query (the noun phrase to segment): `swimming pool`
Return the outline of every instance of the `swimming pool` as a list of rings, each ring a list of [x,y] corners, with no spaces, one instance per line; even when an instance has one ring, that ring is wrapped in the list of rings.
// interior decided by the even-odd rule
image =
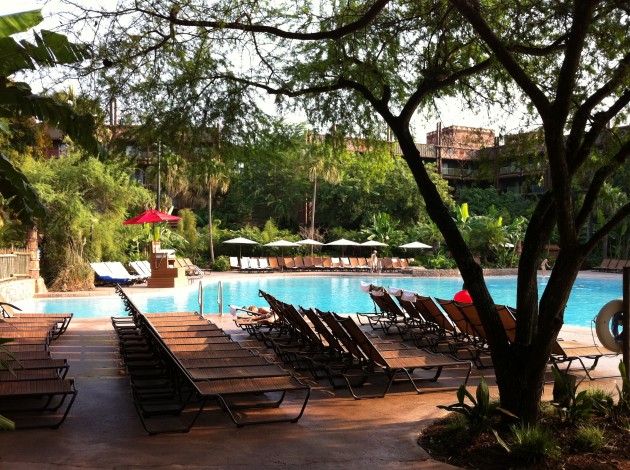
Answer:
[[[303,306],[335,311],[341,313],[368,312],[374,310],[369,295],[360,290],[360,281],[369,282],[379,285],[398,287],[441,298],[451,298],[461,287],[461,278],[398,278],[376,277],[272,277],[252,278],[241,278],[222,281],[224,312],[229,312],[229,306],[267,305],[258,295],[259,288],[266,291],[283,301]],[[622,296],[622,278],[603,278],[580,276],[574,285],[565,316],[565,324],[579,326],[590,326],[590,322],[604,304],[610,300]],[[74,312],[77,318],[106,317],[125,314],[122,303],[118,298],[104,297],[35,299],[16,303],[26,311],[35,311],[51,313]],[[190,288],[171,293],[147,294],[133,291],[133,300],[145,312],[193,310],[198,311],[198,289]],[[515,276],[487,277],[488,287],[497,303],[511,305],[516,303]],[[218,312],[218,280],[207,280],[204,285],[204,313]],[[545,281],[539,281],[539,290],[543,289]]]

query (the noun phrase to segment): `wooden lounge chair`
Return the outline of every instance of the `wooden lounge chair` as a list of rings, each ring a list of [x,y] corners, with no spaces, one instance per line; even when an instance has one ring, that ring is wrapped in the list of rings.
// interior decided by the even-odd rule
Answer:
[[[589,373],[595,369],[600,359],[605,356],[614,356],[618,354],[605,352],[604,348],[593,344],[587,344],[574,341],[566,341],[558,340],[553,344],[550,361],[557,368],[560,364],[565,364],[564,371],[568,371],[574,362],[579,363],[586,375],[591,380],[597,379]],[[496,305],[496,308],[510,342],[515,341],[516,322],[512,308],[502,305]],[[473,304],[460,304],[460,309],[470,323],[474,325],[477,332],[485,337],[485,333],[480,318],[476,309]],[[585,364],[584,360],[589,360],[593,361],[589,367]]]
[[[4,301],[4,299],[0,297],[0,310],[2,318],[9,323],[13,322],[17,323],[22,322],[48,322],[55,326],[52,336],[52,339],[56,339],[66,331],[73,317],[73,313],[58,313],[54,314],[38,313],[26,313],[14,305]]]
[[[334,270],[338,270],[342,267],[340,258],[336,257],[331,257],[330,260],[330,264],[328,267],[329,269]]]
[[[387,290],[382,288],[373,288],[368,292],[378,310],[377,314],[358,314],[359,317],[367,320],[372,329],[381,329],[387,333],[392,326],[398,323],[402,324],[406,321],[407,315],[391,296]]]
[[[268,262],[269,266],[272,271],[280,271],[281,268],[276,257],[270,257],[269,259],[268,257]]]
[[[604,258],[601,263],[599,267],[596,267],[592,269],[595,271],[606,271],[609,267],[610,265],[613,260],[606,258]]]
[[[310,387],[304,384],[287,372],[275,365],[261,363],[257,365],[242,367],[197,367],[190,369],[184,367],[178,358],[177,353],[170,350],[168,342],[163,339],[158,328],[151,324],[151,319],[146,319],[149,330],[158,344],[162,344],[165,353],[173,367],[182,374],[189,378],[190,384],[201,398],[201,403],[188,428],[193,426],[198,416],[206,406],[209,400],[215,400],[219,402],[221,407],[228,413],[235,424],[240,427],[247,424],[258,424],[289,421],[296,422],[302,415],[310,395]],[[306,396],[297,416],[267,417],[256,417],[248,419],[244,419],[234,413],[235,406],[228,401],[227,397],[244,395],[249,395],[251,400],[256,394],[264,397],[254,405],[248,406],[260,409],[262,407],[277,407],[282,403],[286,392],[304,392]],[[274,393],[280,394],[280,398],[276,401],[269,402],[263,394]],[[237,406],[236,409],[244,409]]]
[[[159,360],[159,368],[151,366],[148,372],[154,374],[152,379],[160,384],[155,391],[140,389],[137,381],[132,383],[134,402],[146,430],[151,434],[162,432],[187,432],[195,423],[201,413],[211,401],[217,401],[237,426],[287,421],[295,422],[302,416],[310,395],[310,388],[276,365],[268,363],[251,351],[234,342],[220,329],[197,329],[206,319],[192,312],[178,312],[158,314],[144,314],[138,311],[134,316],[146,340],[146,346],[151,348]],[[193,408],[192,419],[185,425],[167,429],[155,429],[148,423],[150,416],[179,415],[186,408]],[[294,416],[261,414],[259,410],[266,407],[276,408],[282,404],[285,396],[289,391],[304,395],[304,401],[298,405],[298,412]],[[164,394],[164,402],[156,405],[151,400],[155,394]],[[134,364],[131,368],[133,373],[144,372],[141,364]],[[185,327],[179,331],[173,330],[178,322]],[[173,389],[182,390],[186,393],[171,394]],[[233,403],[244,397],[247,403]],[[193,396],[198,397],[195,402],[190,401]],[[258,410],[251,414],[246,410]],[[120,288],[122,296],[127,294]],[[163,367],[168,373],[161,372]],[[234,410],[241,410],[237,415]]]
[[[394,382],[402,374],[405,381],[409,381],[417,393],[423,393],[427,390],[421,390],[416,383],[420,381],[437,381],[444,367],[467,370],[463,385],[466,384],[470,374],[472,366],[470,362],[453,360],[441,355],[427,354],[420,350],[410,351],[383,351],[361,330],[351,317],[342,317],[333,314],[333,318],[341,325],[351,339],[358,347],[364,356],[368,364],[368,371],[373,374],[380,370],[384,372],[388,380],[383,391],[377,394],[359,396],[351,389],[354,399],[369,398],[379,398],[385,396]],[[414,369],[436,370],[432,377],[424,377],[412,376]]]
[[[383,271],[392,271],[394,270],[393,265],[392,258],[388,257],[387,257],[380,259],[381,269]]]
[[[439,299],[435,299],[437,302],[457,327],[459,333],[459,337],[462,341],[454,353],[455,357],[459,357],[463,353],[466,358],[470,358],[478,368],[483,368],[487,367],[490,360],[490,351],[487,342],[487,337],[480,320],[474,324],[470,322],[462,310],[461,306],[469,306],[473,304],[464,304],[451,300]]]
[[[7,381],[0,381],[0,413],[16,422],[16,428],[20,429],[37,428],[49,428],[56,429],[64,422],[76,398],[77,392],[73,379],[66,379],[59,378],[55,379]],[[56,413],[61,409],[62,413]],[[33,413],[38,413],[34,417]]]

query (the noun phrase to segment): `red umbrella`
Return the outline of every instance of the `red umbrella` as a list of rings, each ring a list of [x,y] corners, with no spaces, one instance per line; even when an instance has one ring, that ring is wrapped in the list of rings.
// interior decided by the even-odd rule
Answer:
[[[180,219],[180,217],[161,212],[157,210],[153,209],[152,210],[148,210],[128,220],[124,221],[124,224],[134,224],[155,223],[175,221]]]

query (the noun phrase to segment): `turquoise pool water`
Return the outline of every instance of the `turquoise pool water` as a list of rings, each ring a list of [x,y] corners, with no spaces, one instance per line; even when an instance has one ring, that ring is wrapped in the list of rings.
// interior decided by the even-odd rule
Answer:
[[[317,277],[273,277],[257,278],[253,277],[222,281],[224,312],[229,312],[229,305],[267,305],[257,294],[260,288],[284,301],[307,307],[313,306],[323,310],[330,310],[342,313],[365,312],[374,310],[369,295],[360,290],[360,281],[401,288],[440,298],[451,298],[461,287],[461,280],[456,278]],[[610,300],[622,296],[622,278],[601,278],[584,276],[578,278],[572,291],[565,317],[565,324],[579,326],[588,326],[601,307]],[[53,313],[72,311],[77,318],[106,317],[124,314],[122,303],[118,298],[106,297],[83,298],[35,299],[17,303],[23,310]],[[133,298],[139,308],[147,312],[190,310],[198,311],[198,289],[181,289],[175,293],[147,295],[133,291]],[[512,305],[516,304],[515,277],[488,277],[488,287],[497,303]],[[204,312],[218,312],[218,285],[216,280],[206,280],[204,286]],[[544,287],[545,281],[539,279],[539,290]]]

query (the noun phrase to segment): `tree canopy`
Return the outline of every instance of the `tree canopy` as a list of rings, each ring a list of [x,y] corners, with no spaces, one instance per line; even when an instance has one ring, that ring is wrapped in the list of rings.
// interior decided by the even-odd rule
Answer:
[[[581,264],[603,238],[630,215],[630,203],[623,204],[585,238],[583,230],[605,185],[627,161],[630,150],[630,133],[616,132],[617,125],[627,117],[630,94],[630,61],[629,12],[626,2],[589,0],[503,3],[462,0],[438,1],[359,1],[324,4],[293,2],[189,1],[167,5],[149,0],[123,1],[117,12],[82,12],[88,22],[98,18],[109,20],[107,32],[99,37],[97,69],[105,65],[104,80],[116,94],[135,93],[149,106],[179,107],[190,120],[207,117],[209,107],[220,114],[214,121],[229,126],[231,116],[245,116],[257,88],[276,97],[281,110],[301,109],[312,123],[334,133],[385,138],[389,130],[397,141],[430,216],[442,234],[468,286],[488,334],[503,406],[527,421],[536,419],[547,359],[563,322],[564,307]],[[551,189],[539,198],[526,234],[519,263],[516,341],[510,343],[497,314],[481,269],[421,159],[409,125],[414,114],[444,96],[454,96],[477,108],[497,103],[509,110],[522,102],[542,128],[543,148],[535,157],[545,160]],[[548,283],[539,300],[536,273],[543,251],[556,229],[560,252]],[[604,139],[609,151],[595,162],[590,158]],[[249,134],[253,122],[243,118],[239,138]],[[578,199],[573,182],[582,177],[582,194]]]

